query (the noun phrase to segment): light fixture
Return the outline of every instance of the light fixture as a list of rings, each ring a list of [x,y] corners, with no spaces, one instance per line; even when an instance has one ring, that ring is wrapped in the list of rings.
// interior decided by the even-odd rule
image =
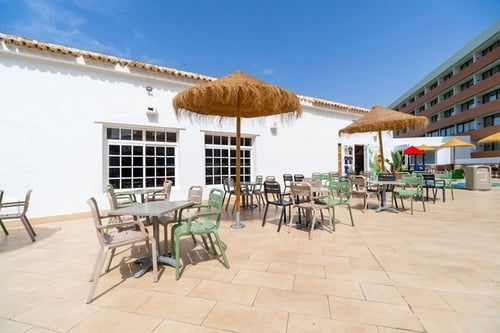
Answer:
[[[153,88],[154,87],[148,86],[146,86],[146,91],[148,92],[152,92]]]
[[[157,111],[156,108],[149,106],[147,108],[146,114],[151,116],[156,115],[157,115]]]

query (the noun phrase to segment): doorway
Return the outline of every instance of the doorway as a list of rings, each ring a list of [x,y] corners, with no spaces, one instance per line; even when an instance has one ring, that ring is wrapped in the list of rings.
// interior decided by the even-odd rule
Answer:
[[[354,164],[356,176],[357,175],[358,175],[365,169],[364,167],[365,163],[364,156],[365,156],[364,151],[364,146],[362,145],[355,145],[354,148],[354,154],[355,166]]]

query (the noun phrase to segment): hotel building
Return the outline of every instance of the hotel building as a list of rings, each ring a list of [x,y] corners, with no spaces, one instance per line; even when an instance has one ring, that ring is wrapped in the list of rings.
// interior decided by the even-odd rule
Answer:
[[[500,131],[500,49],[499,45],[500,35],[500,20],[499,20],[452,56],[389,106],[393,109],[410,114],[429,117],[429,124],[426,128],[410,131],[398,131],[394,133],[394,138],[424,137],[470,136],[472,143],[476,144],[476,149],[471,154],[471,159],[481,163],[500,162],[500,143],[484,144],[477,144],[477,141],[487,136]]]

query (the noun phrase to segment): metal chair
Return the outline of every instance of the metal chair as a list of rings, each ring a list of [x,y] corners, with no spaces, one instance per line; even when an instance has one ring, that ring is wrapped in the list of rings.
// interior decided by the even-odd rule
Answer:
[[[277,207],[281,207],[280,219],[278,225],[277,232],[281,231],[280,230],[283,219],[286,225],[286,207],[290,208],[289,209],[289,216],[291,219],[291,211],[292,201],[284,200],[280,185],[277,181],[269,181],[264,183],[264,193],[266,204],[262,222],[262,227],[264,227],[266,220],[267,213],[270,205],[273,205]]]
[[[4,210],[3,212],[0,212],[0,223],[6,235],[10,235],[9,234],[3,222],[3,221],[8,220],[19,219],[22,223],[28,233],[28,234],[33,242],[35,241],[36,233],[33,228],[28,219],[27,214],[28,208],[32,191],[33,190],[29,189],[26,194],[24,201],[17,201],[0,203],[0,210]],[[3,197],[3,190],[1,194]]]
[[[150,251],[150,243],[152,244],[153,276],[154,282],[158,281],[157,260],[157,252],[156,243],[154,237],[147,232],[143,223],[138,221],[119,223],[103,224],[103,219],[108,217],[101,215],[96,200],[92,197],[87,202],[91,209],[92,215],[100,249],[90,277],[89,281],[93,282],[87,298],[87,303],[91,302],[97,286],[98,281],[105,263],[108,252],[111,250],[111,255],[108,263],[106,267],[105,272],[109,271],[112,259],[115,253],[116,248],[132,245],[138,242],[144,241],[148,252]],[[130,230],[129,227],[133,223],[139,230]]]

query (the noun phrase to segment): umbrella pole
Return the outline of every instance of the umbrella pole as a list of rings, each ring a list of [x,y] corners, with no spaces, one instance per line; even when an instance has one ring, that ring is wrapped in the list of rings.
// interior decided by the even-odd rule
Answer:
[[[235,223],[230,226],[233,228],[240,229],[246,226],[240,222],[241,195],[240,169],[241,165],[241,149],[240,145],[241,127],[241,114],[239,102],[239,92],[238,94],[237,102],[236,109],[237,107],[236,132],[236,180],[235,184],[236,188],[235,189],[236,199],[235,203],[236,207],[236,217]]]
[[[379,129],[378,134],[379,147],[381,162],[380,161],[379,164],[380,173],[385,173],[385,163],[383,150],[382,135],[381,131]]]

